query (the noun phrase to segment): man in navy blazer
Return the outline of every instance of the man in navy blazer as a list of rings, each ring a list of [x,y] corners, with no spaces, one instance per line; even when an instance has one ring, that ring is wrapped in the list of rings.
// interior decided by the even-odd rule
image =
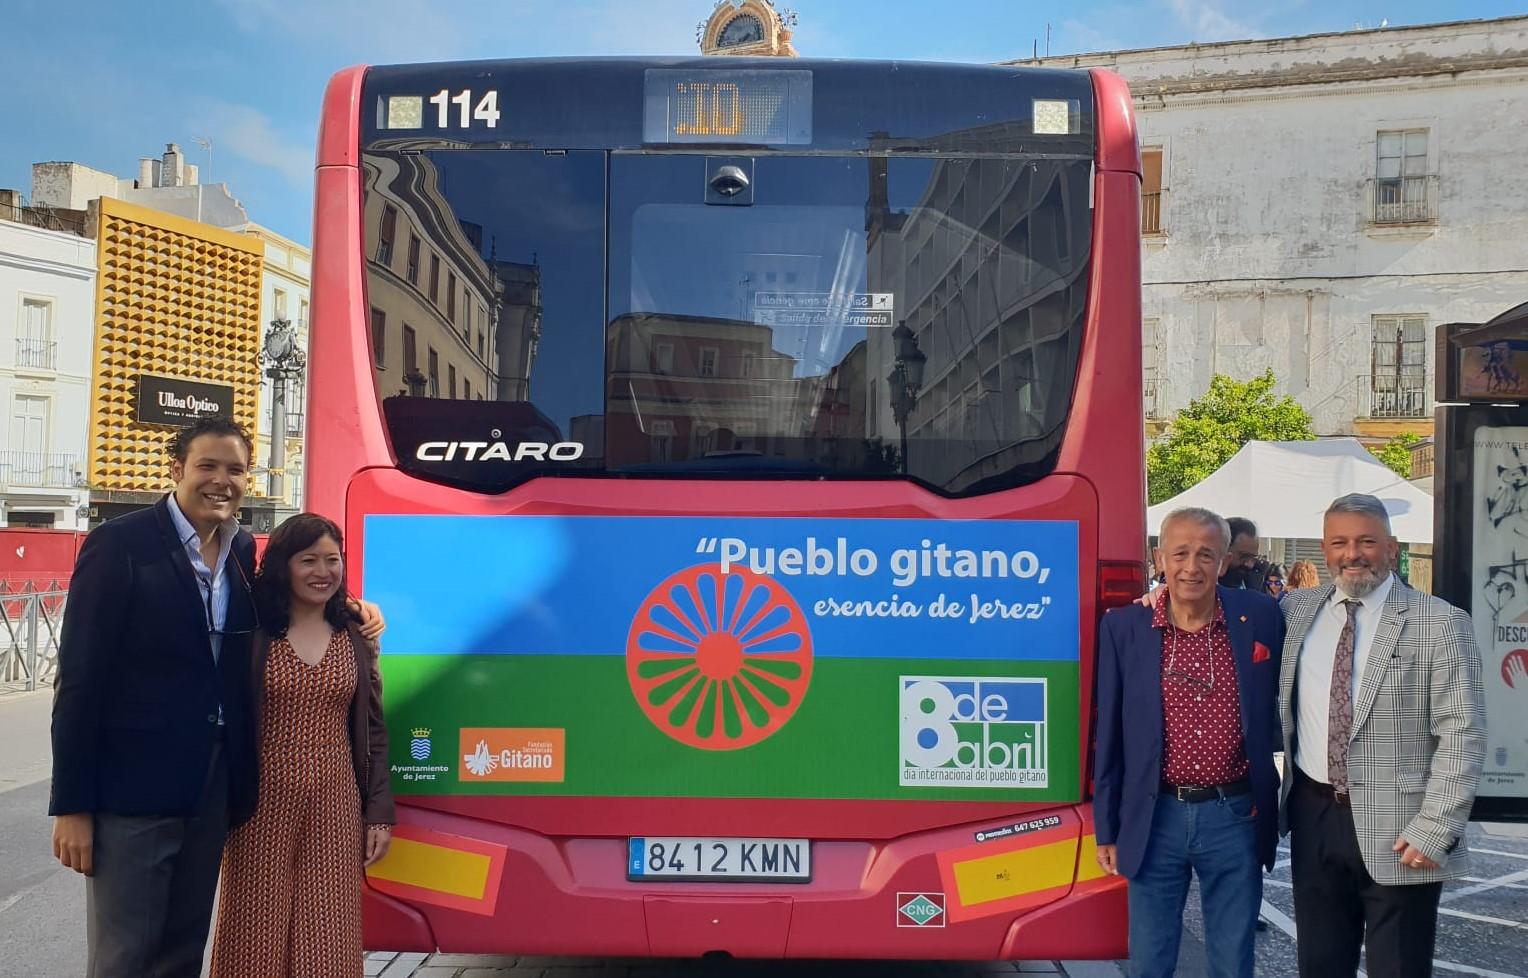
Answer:
[[[1284,623],[1276,603],[1265,594],[1216,586],[1232,539],[1226,520],[1204,509],[1181,509],[1164,519],[1156,560],[1167,581],[1154,607],[1136,605],[1110,612],[1102,620],[1097,660],[1097,736],[1094,763],[1094,807],[1099,864],[1106,872],[1129,878],[1129,942],[1133,976],[1172,976],[1177,962],[1182,920],[1191,874],[1199,876],[1210,974],[1219,978],[1250,978],[1262,883],[1261,870],[1274,864],[1278,831],[1278,775],[1272,755],[1280,739],[1277,692]]]
[[[151,507],[107,522],[88,535],[78,556],[63,627],[53,719],[53,774],[49,811],[54,817],[54,852],[63,864],[86,875],[87,978],[199,975],[225,833],[253,810],[258,784],[249,681],[249,639],[257,624],[249,585],[254,575],[254,540],[236,521],[249,474],[252,444],[241,426],[223,419],[207,419],[179,432],[169,445],[176,489]]]

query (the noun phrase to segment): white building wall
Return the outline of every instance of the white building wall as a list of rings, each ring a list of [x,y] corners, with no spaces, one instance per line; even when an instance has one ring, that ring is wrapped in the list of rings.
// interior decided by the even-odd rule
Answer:
[[[95,296],[96,244],[89,239],[0,220],[0,402],[5,408],[5,422],[0,427],[0,522],[15,526],[23,519],[17,513],[52,514],[55,528],[84,529],[87,522],[76,513],[87,497],[82,482],[87,446]],[[48,305],[47,336],[32,335],[28,319],[28,300]],[[26,414],[41,405],[44,419],[40,444],[27,429]]]
[[[1319,434],[1353,434],[1370,418],[1374,317],[1412,313],[1426,318],[1426,413],[1413,418],[1424,428],[1431,415],[1433,327],[1443,322],[1482,322],[1528,299],[1528,186],[1520,178],[1521,120],[1528,117],[1528,17],[1492,21],[1048,59],[1046,65],[1109,66],[1132,84],[1143,150],[1160,146],[1163,156],[1163,235],[1146,237],[1143,259],[1143,317],[1158,320],[1156,416],[1168,417],[1205,391],[1214,372],[1245,379],[1271,367],[1281,386],[1313,413]],[[1374,225],[1370,182],[1376,175],[1376,133],[1408,129],[1427,130],[1427,173],[1436,176],[1436,221],[1421,225]]]

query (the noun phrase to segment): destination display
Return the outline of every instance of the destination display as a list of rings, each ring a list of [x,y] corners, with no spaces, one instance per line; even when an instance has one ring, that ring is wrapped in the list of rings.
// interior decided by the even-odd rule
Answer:
[[[812,72],[808,70],[751,70],[729,71],[653,68],[645,70],[644,117],[644,141],[651,144],[726,143],[769,145],[803,145],[812,143]]]

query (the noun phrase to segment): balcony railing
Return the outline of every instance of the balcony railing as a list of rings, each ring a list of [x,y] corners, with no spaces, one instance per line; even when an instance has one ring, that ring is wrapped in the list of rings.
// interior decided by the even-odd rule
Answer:
[[[1141,230],[1143,234],[1162,234],[1162,192],[1141,194]]]
[[[1435,223],[1438,218],[1438,192],[1439,182],[1437,174],[1391,178],[1376,178],[1368,181],[1370,224],[1382,226]]]
[[[80,460],[78,455],[70,453],[50,453],[15,451],[0,453],[0,484],[23,487],[72,487],[75,482],[75,472]]]
[[[1158,418],[1158,380],[1154,377],[1147,377],[1143,379],[1144,409],[1144,415],[1148,418]]]
[[[1380,419],[1394,418],[1399,419],[1425,418],[1430,416],[1430,398],[1425,380],[1416,377],[1376,376],[1362,376],[1358,378],[1358,392],[1361,417]]]
[[[57,342],[17,338],[16,343],[16,366],[20,368],[45,369],[56,369],[57,359]]]

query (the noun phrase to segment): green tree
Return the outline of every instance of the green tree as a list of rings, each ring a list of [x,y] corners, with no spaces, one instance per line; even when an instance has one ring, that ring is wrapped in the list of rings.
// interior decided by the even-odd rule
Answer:
[[[1243,383],[1221,374],[1214,375],[1207,393],[1193,402],[1173,419],[1165,437],[1150,447],[1147,455],[1149,498],[1152,505],[1184,491],[1210,475],[1232,457],[1248,440],[1315,440],[1311,415],[1290,396],[1276,396],[1273,391],[1276,381],[1271,369],[1261,375]]]
[[[1373,453],[1378,459],[1404,479],[1411,479],[1411,447],[1420,442],[1420,437],[1413,433],[1403,433],[1394,437],[1377,451]]]

